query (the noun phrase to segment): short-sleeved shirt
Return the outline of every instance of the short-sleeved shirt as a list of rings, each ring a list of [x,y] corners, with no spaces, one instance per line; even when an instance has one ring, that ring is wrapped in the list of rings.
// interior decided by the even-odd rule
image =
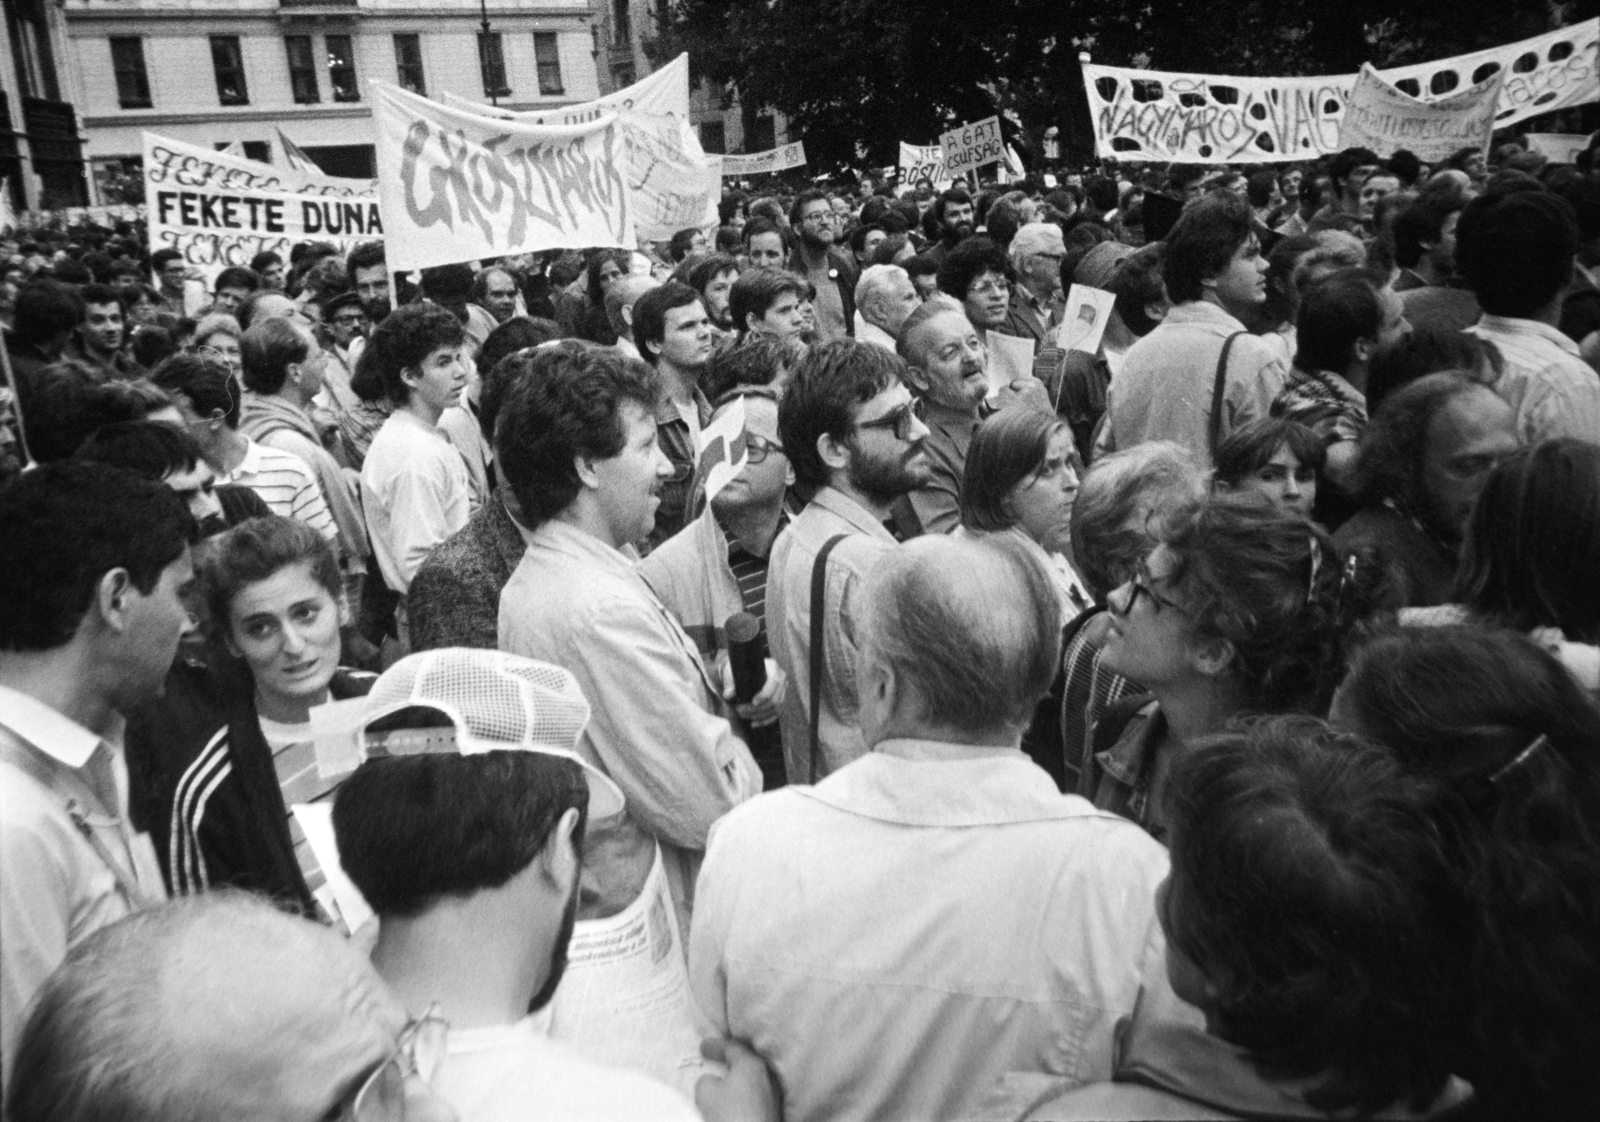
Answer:
[[[265,446],[247,437],[246,455],[232,471],[217,476],[215,483],[247,486],[261,497],[273,514],[304,521],[330,542],[338,541],[338,528],[312,467],[293,453]]]

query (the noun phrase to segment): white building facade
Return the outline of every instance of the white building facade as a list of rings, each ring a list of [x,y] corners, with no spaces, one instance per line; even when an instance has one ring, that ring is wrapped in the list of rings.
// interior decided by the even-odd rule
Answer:
[[[90,163],[102,171],[138,159],[145,130],[197,145],[219,148],[238,142],[246,156],[282,166],[286,160],[278,133],[312,157],[329,175],[374,176],[375,139],[368,80],[378,78],[435,98],[444,92],[520,110],[591,100],[601,94],[591,0],[225,0],[64,0],[67,52],[64,95],[78,107]]]

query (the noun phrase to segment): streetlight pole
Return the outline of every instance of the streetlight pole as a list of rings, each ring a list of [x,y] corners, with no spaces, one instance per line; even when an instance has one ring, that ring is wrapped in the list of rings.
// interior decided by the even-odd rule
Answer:
[[[487,0],[480,0],[481,20],[481,53],[482,67],[486,77],[490,77],[491,42],[489,37],[490,31],[490,23],[487,11]],[[490,86],[489,92],[492,105],[498,107],[498,94],[499,82],[485,83]]]

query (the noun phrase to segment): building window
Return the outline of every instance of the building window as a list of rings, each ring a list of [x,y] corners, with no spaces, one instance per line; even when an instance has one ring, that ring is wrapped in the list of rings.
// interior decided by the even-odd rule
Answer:
[[[358,102],[360,98],[352,41],[350,35],[330,34],[325,37],[330,82],[335,102]]]
[[[111,37],[110,46],[119,104],[123,109],[151,108],[152,102],[142,47],[142,40],[138,37]]]
[[[284,38],[293,99],[298,104],[315,104],[320,102],[320,92],[311,37],[306,35],[291,35]]]
[[[405,89],[422,96],[426,95],[425,81],[419,35],[412,33],[394,34],[394,46],[399,84]]]
[[[479,31],[478,37],[481,76],[485,95],[491,97],[509,96],[511,91],[507,81],[502,46],[502,38],[499,32],[484,33]]]
[[[245,158],[264,163],[271,163],[270,143],[265,141],[243,141],[242,148]]]
[[[722,154],[726,152],[725,128],[724,122],[720,120],[706,120],[699,125],[700,142],[703,150],[709,154]]]
[[[612,24],[614,45],[621,47],[628,45],[631,41],[631,15],[629,5],[629,0],[613,0],[613,17]]]
[[[564,92],[561,69],[557,34],[552,32],[534,32],[534,41],[538,80],[540,93],[547,95],[558,95]]]
[[[235,36],[211,36],[210,43],[219,101],[223,106],[244,105],[250,103],[239,37]]]

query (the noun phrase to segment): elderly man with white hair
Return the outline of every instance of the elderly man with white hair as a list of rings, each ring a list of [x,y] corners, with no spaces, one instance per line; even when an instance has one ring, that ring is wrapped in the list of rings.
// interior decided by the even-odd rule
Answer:
[[[894,352],[903,323],[922,303],[908,273],[898,265],[873,265],[862,273],[855,290],[855,338]]]
[[[1062,284],[1061,268],[1066,252],[1061,228],[1054,223],[1036,222],[1022,226],[1011,241],[1008,252],[1016,277],[1006,318],[998,328],[1001,333],[1034,340],[1040,347],[1045,346],[1048,335],[1060,320]]]
[[[811,786],[791,786],[735,807],[714,828],[698,885],[689,972],[696,1003],[718,1032],[745,1042],[766,1058],[783,1089],[787,1122],[1018,1118],[1050,1088],[1112,1079],[1119,1028],[1154,1020],[1199,1024],[1199,1014],[1171,995],[1153,897],[1168,868],[1164,849],[1133,824],[1066,794],[1019,750],[1021,735],[1059,665],[1060,605],[1044,568],[1014,540],[936,535],[891,548],[874,563],[857,602],[861,649],[856,663],[860,732],[870,751]]]

